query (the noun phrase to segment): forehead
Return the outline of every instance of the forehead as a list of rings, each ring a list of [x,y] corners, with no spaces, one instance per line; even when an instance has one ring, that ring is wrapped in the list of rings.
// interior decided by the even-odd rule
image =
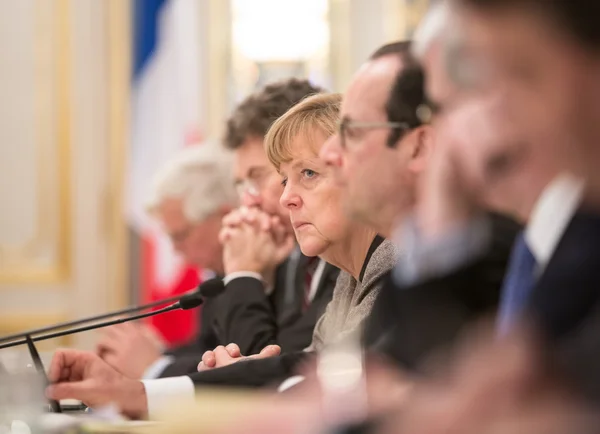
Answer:
[[[295,137],[290,144],[289,148],[290,152],[289,154],[290,160],[281,163],[281,171],[293,166],[300,162],[309,160],[314,163],[320,163],[319,154],[320,150],[329,136],[318,128],[316,128],[310,131],[300,134]]]
[[[563,46],[566,41],[561,39],[561,34],[539,11],[531,8],[520,8],[512,7],[500,8],[488,11],[464,7],[459,10],[459,20],[458,24],[465,38],[465,44],[466,54],[485,54],[489,56],[500,55],[515,55],[522,52],[528,56],[536,56],[541,54],[550,47],[557,48]]]
[[[372,119],[376,116],[380,117],[385,114],[385,107],[397,74],[402,66],[402,62],[399,56],[395,55],[388,55],[381,58],[365,63],[357,73],[351,83],[345,95],[342,103],[341,112],[342,117],[349,117],[355,120],[367,120]]]
[[[159,205],[157,209],[157,214],[162,223],[171,226],[176,225],[183,224],[187,223],[185,216],[183,212],[183,200],[179,198],[165,198]]]
[[[239,147],[234,152],[234,171],[236,177],[244,177],[250,169],[255,167],[270,166],[267,156],[264,150],[263,139],[261,138],[249,138]]]

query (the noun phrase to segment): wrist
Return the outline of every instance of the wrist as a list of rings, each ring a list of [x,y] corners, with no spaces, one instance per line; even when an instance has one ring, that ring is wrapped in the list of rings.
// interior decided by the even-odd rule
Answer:
[[[265,281],[269,274],[271,267],[265,266],[264,265],[248,261],[250,262],[243,262],[227,264],[226,263],[224,267],[225,275],[229,275],[235,273],[251,273],[260,275]]]
[[[123,398],[121,401],[121,412],[128,417],[135,420],[146,419],[148,416],[148,405],[146,391],[144,385],[141,381],[133,380],[124,382],[122,393],[120,394]]]

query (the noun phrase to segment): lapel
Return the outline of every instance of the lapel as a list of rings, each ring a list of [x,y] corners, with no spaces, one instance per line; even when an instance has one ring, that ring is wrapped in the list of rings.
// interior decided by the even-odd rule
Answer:
[[[600,300],[600,215],[579,211],[572,219],[557,246],[546,268],[540,277],[531,295],[528,305],[528,309],[551,339],[558,338],[576,328],[583,319],[587,317]]]

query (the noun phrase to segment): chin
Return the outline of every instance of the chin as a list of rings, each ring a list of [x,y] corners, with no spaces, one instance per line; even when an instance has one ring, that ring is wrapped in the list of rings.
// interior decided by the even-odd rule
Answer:
[[[328,246],[322,239],[318,239],[313,236],[297,236],[297,240],[300,248],[302,252],[305,256],[312,257],[318,256],[322,254],[326,250]]]

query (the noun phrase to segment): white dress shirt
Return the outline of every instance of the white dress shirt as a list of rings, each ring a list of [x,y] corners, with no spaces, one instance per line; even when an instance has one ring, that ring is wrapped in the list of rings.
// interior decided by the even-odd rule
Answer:
[[[581,202],[584,184],[580,179],[568,174],[562,174],[554,179],[544,190],[535,205],[525,230],[525,239],[529,248],[536,260],[537,267],[536,272],[538,276],[544,271],[567,227],[577,210]]]

